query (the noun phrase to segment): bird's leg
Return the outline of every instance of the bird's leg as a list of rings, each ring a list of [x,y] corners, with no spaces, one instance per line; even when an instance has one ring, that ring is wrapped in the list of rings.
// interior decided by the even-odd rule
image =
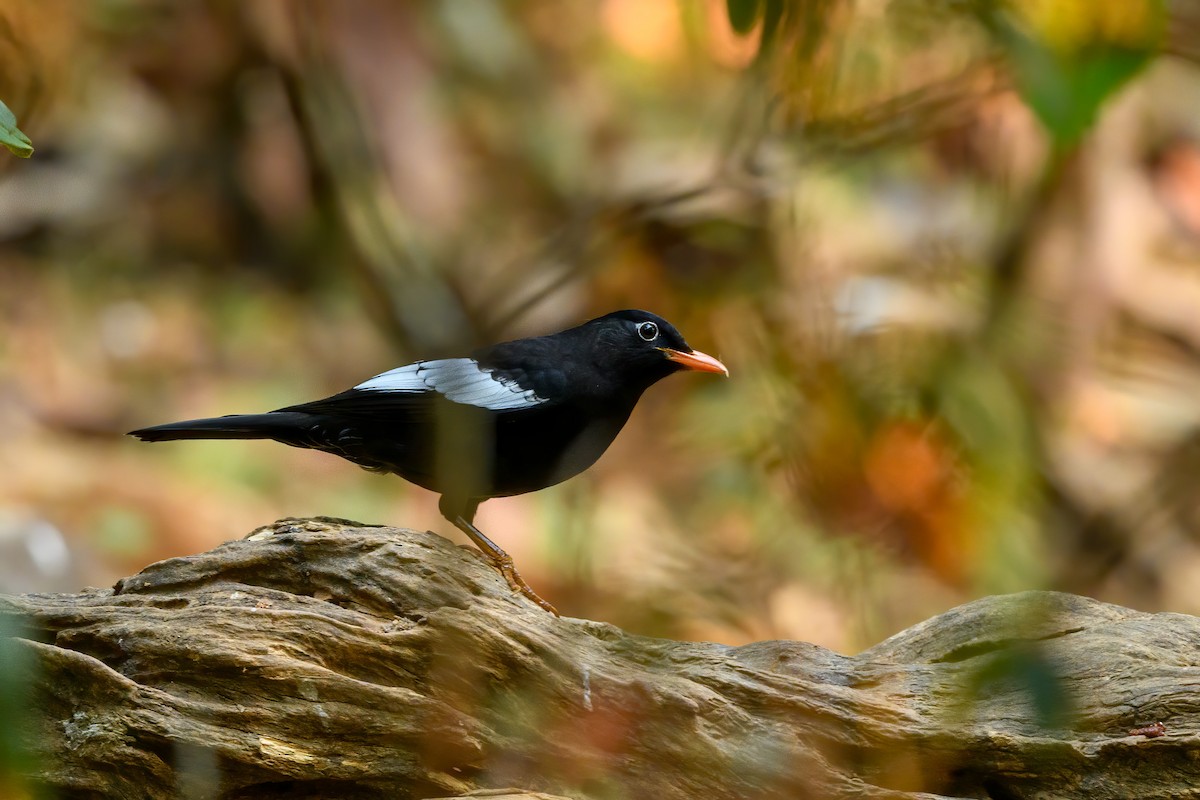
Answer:
[[[487,559],[503,576],[512,590],[520,593],[545,610],[556,616],[560,616],[554,606],[539,596],[527,583],[516,569],[512,557],[491,540],[462,515],[456,515],[452,520],[456,527],[463,531],[482,552]]]

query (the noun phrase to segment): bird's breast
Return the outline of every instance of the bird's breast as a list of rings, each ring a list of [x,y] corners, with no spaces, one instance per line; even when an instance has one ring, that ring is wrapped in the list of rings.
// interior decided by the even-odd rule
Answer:
[[[556,484],[575,476],[595,463],[611,444],[628,418],[629,411],[622,409],[601,414],[571,406],[542,410],[535,414],[523,413],[498,418],[495,435],[492,497],[524,493]]]

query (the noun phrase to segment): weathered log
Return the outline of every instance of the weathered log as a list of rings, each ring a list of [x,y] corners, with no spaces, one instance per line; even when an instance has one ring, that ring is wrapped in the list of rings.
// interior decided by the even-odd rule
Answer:
[[[493,796],[532,799],[537,791],[573,798],[1162,798],[1188,796],[1200,783],[1200,618],[1141,613],[1070,595],[1041,593],[985,598],[926,621],[853,658],[799,642],[771,641],[739,647],[649,639],[598,622],[554,617],[518,598],[478,556],[433,534],[330,520],[286,520],[204,554],[160,562],[106,590],[0,597],[0,618],[23,625],[16,643],[35,663],[29,739],[37,753],[30,779],[64,798],[445,797],[516,786]],[[1131,735],[1133,727],[1163,722],[1166,735]]]

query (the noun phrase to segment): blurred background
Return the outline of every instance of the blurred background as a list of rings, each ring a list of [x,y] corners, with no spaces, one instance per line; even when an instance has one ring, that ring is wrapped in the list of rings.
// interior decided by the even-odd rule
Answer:
[[[737,644],[767,638],[803,639],[852,653],[924,618],[985,593],[1057,588],[1143,609],[1200,610],[1200,271],[1200,3],[1150,0],[621,0],[397,3],[393,0],[0,0],[0,94],[37,150],[29,161],[0,154],[0,589],[70,591],[109,584],[157,559],[199,552],[284,516],[325,515],[425,529],[465,541],[436,511],[436,495],[332,457],[265,442],[136,443],[124,431],[175,419],[265,410],[328,395],[413,358],[460,354],[480,344],[560,329],[617,308],[642,307],[671,319],[695,347],[722,358],[733,377],[677,376],[651,390],[610,452],[584,476],[534,495],[486,502],[476,522],[511,554],[528,581],[566,615],[603,619],[638,633]]]

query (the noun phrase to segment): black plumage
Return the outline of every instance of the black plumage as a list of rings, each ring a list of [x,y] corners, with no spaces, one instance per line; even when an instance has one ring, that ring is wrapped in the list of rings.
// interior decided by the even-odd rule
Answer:
[[[332,453],[373,471],[393,473],[441,495],[439,511],[474,540],[514,588],[550,611],[554,610],[521,579],[507,554],[472,525],[477,506],[486,499],[535,491],[577,475],[596,461],[620,431],[645,389],[675,371],[692,370],[729,374],[720,361],[692,349],[670,323],[646,311],[628,310],[611,313],[559,333],[507,342],[480,349],[468,357],[420,361],[391,370],[331,397],[266,413],[183,421],[140,429],[129,434],[147,442],[186,439],[271,439],[285,444]]]

